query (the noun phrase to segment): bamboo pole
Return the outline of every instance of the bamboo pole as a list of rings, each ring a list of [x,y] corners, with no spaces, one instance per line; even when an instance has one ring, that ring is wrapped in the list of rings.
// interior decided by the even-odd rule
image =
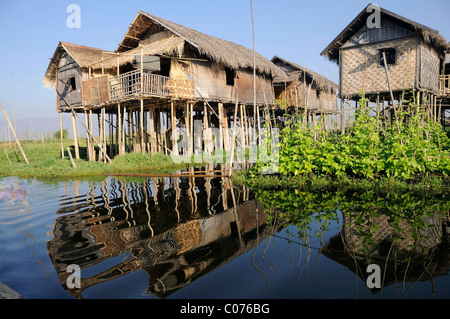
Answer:
[[[93,142],[91,135],[90,137],[88,133],[88,136],[90,140],[90,145],[91,149],[90,151],[92,158],[93,162],[94,161],[96,160],[95,149],[95,145],[94,140]],[[92,110],[89,110],[89,114],[90,130],[91,131],[93,132],[93,117]]]
[[[126,110],[126,106],[125,104],[123,109],[122,124],[122,153],[123,155],[126,151],[127,142],[126,139],[126,114],[127,114]]]
[[[143,153],[145,153],[144,133],[144,103],[143,99],[140,99],[140,133],[141,151]],[[141,69],[142,67],[142,53],[141,55]],[[141,50],[142,52],[142,49]],[[142,73],[142,70],[141,71]]]
[[[76,114],[73,109],[73,108],[59,92],[55,86],[55,89],[58,95],[63,99],[66,104],[71,110],[73,117],[74,119]],[[96,143],[97,143],[100,148],[101,151],[104,152],[105,157],[107,158],[108,162],[111,162],[110,158],[107,156],[106,152],[101,144],[99,144],[95,138],[89,130],[88,130],[90,135],[91,135],[95,142]],[[83,123],[80,119],[81,124],[83,124]]]
[[[73,133],[74,137],[75,155],[76,158],[79,159],[79,150],[77,134],[77,129],[76,125],[75,116],[73,112],[72,111],[71,117]]]
[[[77,167],[72,156],[71,152],[69,147],[67,147],[68,154],[71,162],[74,168],[78,168]]]
[[[61,152],[61,159],[64,159],[64,144],[63,139],[64,141],[63,126],[63,114],[64,113],[60,112],[60,134]]]
[[[150,127],[151,145],[151,155],[156,154],[157,150],[156,138],[155,133],[155,107],[153,106],[151,106],[150,111]]]
[[[175,110],[174,103],[175,102],[171,101],[171,118],[172,138],[171,137],[172,143],[172,154],[176,156],[180,155],[179,154],[178,152],[177,137],[177,130],[176,115]]]
[[[232,171],[234,156],[235,145],[236,127],[237,121],[236,121],[238,110],[238,94],[236,93],[235,112],[234,111],[233,126],[233,135],[231,143],[232,145],[231,155],[230,159],[231,163],[229,173],[230,176],[232,172]],[[233,193],[233,188],[232,191]]]
[[[10,165],[11,168],[12,166],[12,164],[10,160],[7,152],[5,148],[4,147],[4,151],[8,161]]]
[[[251,12],[252,24],[252,28],[253,48],[253,107],[254,111],[253,115],[254,121],[254,125],[255,127],[255,123],[256,103],[256,60],[255,39],[254,26],[253,11],[252,0],[250,0]],[[254,134],[253,137],[253,144],[256,145],[256,134]]]
[[[92,161],[91,149],[90,144],[90,139],[89,134],[87,134],[86,139],[86,144],[87,156],[89,161]],[[84,113],[85,119],[85,124],[89,129],[89,125],[87,112],[85,109]]]
[[[190,137],[191,135],[190,142],[190,154],[191,156],[194,152],[194,120],[193,118],[194,114],[193,107],[193,103],[190,103]]]
[[[121,120],[121,112],[120,103],[118,103],[117,106],[117,126],[118,142],[118,153],[121,154],[122,154],[122,134],[121,129],[122,125]]]

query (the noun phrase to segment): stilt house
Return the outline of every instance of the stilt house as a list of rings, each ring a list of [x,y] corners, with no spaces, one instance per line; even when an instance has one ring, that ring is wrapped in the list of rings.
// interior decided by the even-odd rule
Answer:
[[[131,151],[178,154],[180,150],[176,148],[176,136],[171,133],[182,127],[193,134],[195,120],[201,120],[204,134],[210,128],[214,127],[223,129],[231,127],[234,111],[238,109],[239,128],[255,128],[259,118],[259,107],[274,106],[272,80],[280,71],[271,61],[243,46],[214,37],[140,11],[131,24],[122,40],[114,52],[64,42],[60,42],[51,60],[44,78],[44,84],[50,85],[56,89],[56,110],[60,112],[85,113],[87,131],[92,130],[92,114],[98,114],[100,138],[99,145],[106,145],[109,156]],[[210,150],[208,146],[210,141],[206,136],[206,142],[190,140],[184,154]],[[226,149],[232,147],[225,136],[216,147]],[[96,158],[93,149],[94,141],[88,140],[92,145],[88,146],[89,158]],[[103,151],[100,156],[108,157]]]
[[[399,99],[404,90],[426,91],[435,95],[439,95],[440,77],[444,75],[444,63],[445,53],[448,48],[447,43],[438,31],[379,7],[369,4],[350,23],[323,51],[321,55],[338,64],[340,77],[339,86],[340,97],[351,100],[357,99],[361,89],[368,95],[376,95],[389,98],[393,95],[395,100]]]
[[[337,93],[338,85],[327,78],[317,73],[306,68],[277,56],[274,56],[271,61],[285,72],[280,76],[276,76],[273,83],[276,102],[287,107],[294,107],[307,108],[310,112],[321,113],[337,112]]]

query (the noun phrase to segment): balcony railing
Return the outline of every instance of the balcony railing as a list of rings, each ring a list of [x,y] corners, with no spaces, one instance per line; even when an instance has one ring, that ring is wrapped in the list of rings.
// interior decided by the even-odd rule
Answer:
[[[169,77],[150,73],[147,71],[142,71],[142,80],[141,78],[141,70],[134,70],[115,77],[111,78],[110,82],[111,94],[111,100],[120,100],[141,94],[155,96],[169,96]]]
[[[448,75],[440,75],[440,86],[439,84],[440,91],[440,95],[449,95],[450,93],[450,74],[446,74]]]

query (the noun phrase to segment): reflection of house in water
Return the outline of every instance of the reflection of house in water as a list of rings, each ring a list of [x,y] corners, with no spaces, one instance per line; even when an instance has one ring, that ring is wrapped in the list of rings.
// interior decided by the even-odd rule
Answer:
[[[76,197],[64,201],[58,214],[66,213],[55,220],[54,238],[48,242],[48,252],[64,288],[76,297],[81,297],[82,292],[89,287],[114,279],[143,268],[149,275],[149,292],[163,298],[199,277],[224,264],[255,246],[261,237],[260,231],[267,225],[263,207],[250,197],[248,190],[237,190],[233,195],[221,178],[186,178],[151,180],[140,183],[128,183],[112,180],[106,191],[106,182],[98,195],[88,194],[86,200]],[[68,289],[66,282],[71,273],[66,270],[69,264],[77,264],[81,269],[81,289]],[[106,270],[88,278],[83,278],[84,269],[104,262],[108,265]],[[112,257],[125,254],[130,258],[113,265]]]
[[[387,215],[382,214],[369,220],[365,219],[363,224],[356,224],[354,219],[349,218],[348,214],[343,214],[344,224],[341,234],[334,236],[323,248],[322,253],[329,258],[336,261],[345,266],[365,281],[370,273],[366,272],[368,264],[379,264],[381,271],[382,287],[404,282],[429,281],[438,276],[446,276],[450,268],[450,254],[448,238],[448,231],[439,213],[437,213],[432,217],[427,217],[423,220],[430,226],[416,228],[405,219],[399,222],[398,226],[394,226]],[[377,293],[380,289],[373,288],[372,292]]]

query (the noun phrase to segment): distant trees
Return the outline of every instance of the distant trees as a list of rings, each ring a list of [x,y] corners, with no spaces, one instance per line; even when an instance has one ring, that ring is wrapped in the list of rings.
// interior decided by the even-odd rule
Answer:
[[[54,132],[53,137],[56,139],[60,139],[61,137],[61,131],[59,130]],[[67,129],[63,129],[63,137],[65,140],[68,136],[68,131]]]

